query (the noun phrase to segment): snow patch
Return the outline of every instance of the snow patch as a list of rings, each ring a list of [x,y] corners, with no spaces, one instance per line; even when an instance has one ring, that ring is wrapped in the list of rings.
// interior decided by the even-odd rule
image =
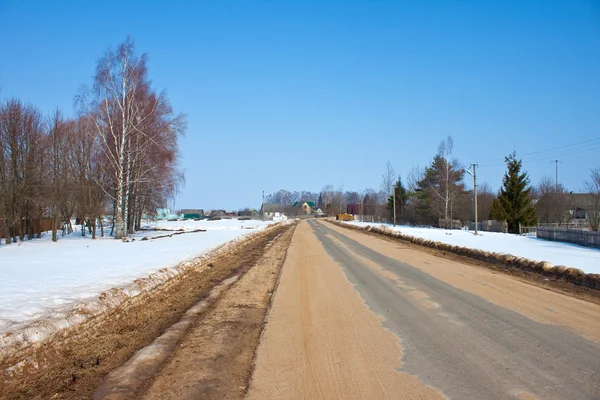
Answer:
[[[136,241],[124,242],[108,237],[92,240],[90,236],[83,237],[77,232],[59,239],[57,243],[51,242],[51,235],[47,234],[40,239],[14,244],[0,246],[0,346],[4,346],[16,339],[33,342],[43,339],[53,330],[76,324],[97,313],[160,284],[180,273],[183,268],[193,265],[190,261],[228,242],[265,228],[272,223],[253,220],[239,221],[234,219],[215,221],[180,221],[151,223],[143,227],[157,231],[141,231],[132,236]],[[156,239],[151,237],[167,234],[164,230],[180,229],[187,232],[202,229],[206,232],[189,233]],[[142,241],[143,236],[151,239]]]

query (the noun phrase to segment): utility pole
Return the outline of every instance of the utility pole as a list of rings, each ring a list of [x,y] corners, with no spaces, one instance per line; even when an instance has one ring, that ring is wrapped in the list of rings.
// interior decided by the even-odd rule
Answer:
[[[473,172],[472,172],[468,170],[466,172],[473,176],[474,186],[474,217],[475,221],[474,234],[476,235],[478,234],[477,223],[478,225],[477,204],[477,186],[476,175],[476,171],[477,163],[476,165],[475,163],[471,165],[473,170]]]
[[[473,164],[473,169],[474,189],[474,205],[475,225],[475,235],[479,234],[478,233],[477,231],[478,217],[477,212],[478,214],[477,205],[477,187],[476,174],[476,170],[477,164]]]
[[[265,215],[264,212],[265,214],[264,206],[265,202],[264,200],[265,198],[264,193],[264,189],[262,192],[262,205],[261,209],[262,213],[262,217],[263,223],[265,220]]]
[[[555,190],[558,194],[558,164],[559,160],[555,160]]]

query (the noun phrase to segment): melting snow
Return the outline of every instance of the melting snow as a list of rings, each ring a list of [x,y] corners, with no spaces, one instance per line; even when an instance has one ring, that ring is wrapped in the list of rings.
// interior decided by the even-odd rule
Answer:
[[[400,225],[395,227],[389,224],[381,224],[352,221],[347,223],[359,226],[376,225],[384,225],[403,234],[458,246],[462,246],[491,252],[504,253],[539,261],[547,261],[555,265],[562,265],[581,269],[587,273],[593,273],[600,274],[600,249],[591,248],[567,243],[543,240],[533,237],[491,232],[479,232],[478,236],[474,235],[472,231],[452,230],[433,228],[423,228]]]

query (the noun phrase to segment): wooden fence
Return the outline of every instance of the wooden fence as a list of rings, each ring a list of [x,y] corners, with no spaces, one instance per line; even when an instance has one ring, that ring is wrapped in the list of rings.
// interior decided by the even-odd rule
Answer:
[[[558,241],[572,243],[588,247],[600,248],[600,232],[576,230],[558,229],[542,227],[538,227],[536,234],[537,238],[554,241]]]
[[[462,229],[462,225],[461,221],[456,219],[452,220],[448,219],[444,219],[440,218],[439,220],[438,218],[438,227],[444,229],[454,229],[459,230],[457,229]]]
[[[31,234],[35,237],[39,236],[43,232],[52,230],[52,218],[35,218],[30,220],[31,228]],[[21,222],[21,229],[16,233],[18,237],[21,231],[27,235],[26,227],[26,223],[23,219]],[[5,227],[0,220],[0,239],[4,238],[5,234]]]

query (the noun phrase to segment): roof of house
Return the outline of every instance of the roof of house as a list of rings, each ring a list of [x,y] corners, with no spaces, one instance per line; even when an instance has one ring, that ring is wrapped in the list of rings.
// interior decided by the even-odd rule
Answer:
[[[279,203],[264,203],[262,207],[263,212],[274,212],[283,211],[283,205]]]
[[[208,215],[213,216],[221,216],[226,215],[226,211],[221,209],[214,209],[209,212]]]
[[[314,202],[310,201],[298,201],[294,203],[293,202],[293,207],[298,207],[296,206],[303,205],[305,203],[312,208],[316,208],[316,206]]]
[[[595,194],[581,193],[548,193],[540,198],[536,205],[540,207],[547,204],[557,203],[559,206],[571,209],[580,208],[578,209],[590,210],[595,208],[596,200],[597,202]]]
[[[203,215],[204,213],[205,212],[201,209],[182,209],[181,212],[181,214],[198,214]]]

